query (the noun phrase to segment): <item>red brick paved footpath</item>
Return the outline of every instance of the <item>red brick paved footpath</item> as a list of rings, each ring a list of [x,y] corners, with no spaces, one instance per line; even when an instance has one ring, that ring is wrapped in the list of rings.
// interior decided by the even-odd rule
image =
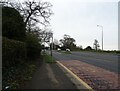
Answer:
[[[94,66],[90,64],[87,64],[87,63],[76,60],[65,60],[67,61],[63,60],[65,61],[58,61],[61,63],[65,66],[75,74],[81,79],[84,81],[95,90],[97,91],[101,89],[117,89],[119,88],[118,81],[118,74],[117,74],[113,72],[111,72],[102,68]]]

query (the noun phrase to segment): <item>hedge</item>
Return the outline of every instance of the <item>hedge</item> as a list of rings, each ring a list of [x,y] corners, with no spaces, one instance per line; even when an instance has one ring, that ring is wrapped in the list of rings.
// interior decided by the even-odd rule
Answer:
[[[18,64],[23,63],[26,58],[26,46],[24,42],[22,42],[14,40],[8,39],[5,37],[3,37],[2,40],[2,57],[3,63],[2,61],[3,67],[7,67],[14,66]]]
[[[26,34],[25,30],[26,32],[25,28],[25,24],[23,20],[23,18],[17,10],[13,8],[9,7],[2,7],[2,36],[7,37],[7,38],[16,40],[23,41],[25,40],[25,32]]]
[[[26,43],[27,53],[27,57],[29,60],[33,60],[40,57],[41,49],[41,43],[40,45],[39,40],[34,34],[30,33],[27,33],[26,36]]]

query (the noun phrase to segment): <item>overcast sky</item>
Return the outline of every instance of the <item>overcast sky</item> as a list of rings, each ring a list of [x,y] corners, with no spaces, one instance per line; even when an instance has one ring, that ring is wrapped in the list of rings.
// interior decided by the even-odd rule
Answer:
[[[52,9],[54,13],[54,14],[51,18],[51,24],[52,30],[54,34],[54,38],[59,40],[59,39],[63,38],[63,35],[66,34],[70,35],[70,36],[76,40],[76,44],[79,45],[77,46],[82,45],[84,49],[85,47],[89,46],[93,47],[94,38],[95,40],[96,38],[99,42],[101,48],[101,36],[102,30],[101,32],[101,27],[97,27],[97,23],[98,24],[103,26],[104,40],[104,49],[107,50],[111,50],[118,49],[118,1],[120,0],[41,0],[44,1],[49,1],[53,5]],[[22,3],[23,0],[21,0]]]

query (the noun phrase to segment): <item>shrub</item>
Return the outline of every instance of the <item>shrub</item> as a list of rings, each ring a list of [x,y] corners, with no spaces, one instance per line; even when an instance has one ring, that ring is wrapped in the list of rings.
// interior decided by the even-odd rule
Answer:
[[[21,64],[23,61],[24,63],[24,61],[26,58],[26,46],[24,42],[22,42],[14,40],[8,39],[4,37],[2,39],[2,53],[3,67],[6,67],[4,68],[14,66],[18,64]]]
[[[40,45],[39,40],[36,35],[31,33],[27,33],[26,36],[26,41],[27,53],[27,57],[30,59],[34,59],[40,57],[41,49],[41,43]]]

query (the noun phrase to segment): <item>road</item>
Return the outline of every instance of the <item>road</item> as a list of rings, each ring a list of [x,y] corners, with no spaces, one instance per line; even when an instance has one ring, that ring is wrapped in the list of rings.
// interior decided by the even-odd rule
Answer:
[[[77,60],[91,64],[95,66],[100,67],[104,69],[108,70],[112,72],[118,73],[118,56],[120,57],[119,55],[114,54],[102,53],[87,52],[71,52],[71,54],[67,54],[58,52],[57,51],[53,51],[53,57],[58,61],[63,60],[67,61],[72,60]]]

